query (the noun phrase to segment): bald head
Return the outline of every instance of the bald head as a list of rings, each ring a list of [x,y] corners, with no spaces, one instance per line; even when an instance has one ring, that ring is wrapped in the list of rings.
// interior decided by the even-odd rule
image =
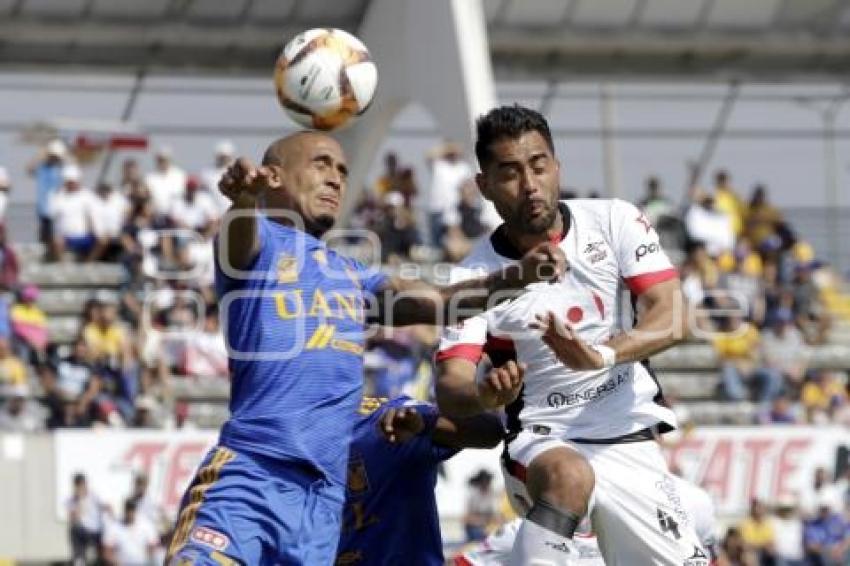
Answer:
[[[322,143],[336,146],[341,154],[342,150],[337,141],[328,135],[320,132],[308,130],[302,130],[278,139],[268,146],[263,156],[262,164],[281,167],[285,167],[288,159],[291,163],[295,157],[302,155],[305,150],[310,148],[317,143]]]
[[[316,235],[320,235],[332,227],[339,213],[344,192],[346,187],[348,171],[345,156],[339,143],[327,134],[313,131],[300,131],[275,141],[268,146],[262,160],[263,165],[275,169],[282,182],[282,190],[266,192],[266,208],[282,208],[294,210],[302,217],[306,230]]]

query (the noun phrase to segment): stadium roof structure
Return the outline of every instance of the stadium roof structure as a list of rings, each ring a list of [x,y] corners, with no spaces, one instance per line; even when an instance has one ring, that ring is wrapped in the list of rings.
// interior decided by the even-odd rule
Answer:
[[[836,76],[850,72],[850,0],[483,0],[495,72],[500,77],[566,78],[577,75],[737,75],[768,78],[802,75]],[[87,67],[167,69],[263,74],[285,40],[307,27],[330,26],[357,31],[373,0],[0,0],[0,64],[22,66],[78,65]]]

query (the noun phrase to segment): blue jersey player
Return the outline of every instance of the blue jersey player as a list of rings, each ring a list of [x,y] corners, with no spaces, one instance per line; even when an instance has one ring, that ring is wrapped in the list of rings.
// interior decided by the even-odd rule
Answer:
[[[442,566],[444,562],[435,494],[438,465],[462,448],[484,448],[496,446],[505,434],[500,418],[485,413],[468,419],[448,419],[439,415],[436,407],[402,396],[389,401],[384,398],[364,398],[355,423],[349,458],[346,500],[336,566],[391,566],[402,564],[413,566]]]
[[[300,132],[271,143],[259,168],[241,157],[223,175],[219,188],[234,202],[217,237],[216,281],[232,373],[230,413],[217,445],[207,454],[185,495],[169,549],[169,564],[298,564],[318,565],[333,564],[339,533],[353,415],[361,399],[363,330],[367,320],[385,324],[445,324],[454,310],[470,315],[487,306],[488,296],[502,296],[501,291],[520,290],[531,282],[558,277],[566,267],[563,255],[553,246],[539,246],[512,267],[473,281],[443,288],[385,277],[327,248],[321,239],[337,219],[346,187],[347,167],[343,151],[335,139],[317,132]]]

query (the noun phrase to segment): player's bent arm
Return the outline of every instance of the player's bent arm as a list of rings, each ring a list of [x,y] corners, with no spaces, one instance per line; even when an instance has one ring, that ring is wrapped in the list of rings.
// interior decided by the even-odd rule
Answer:
[[[450,358],[437,363],[436,398],[440,414],[452,418],[462,418],[483,413],[485,409],[478,395],[476,384],[476,364],[466,358]]]
[[[638,296],[639,319],[635,327],[624,333],[615,336],[605,345],[616,350],[616,364],[643,360],[683,340],[687,335],[687,313],[679,279],[675,278],[655,284]]]
[[[505,432],[500,418],[490,413],[483,413],[478,415],[463,418],[438,416],[432,436],[434,442],[448,447],[461,449],[466,448],[492,448],[498,445],[503,439]]]
[[[254,199],[248,196],[239,196],[234,199],[233,204],[228,211],[222,226],[225,232],[222,236],[226,243],[226,258],[232,268],[237,269],[243,269],[251,265],[259,253],[260,247],[260,240],[256,215],[256,203]]]
[[[563,252],[553,244],[545,243],[536,247],[526,254],[519,263],[511,265],[482,277],[470,279],[446,286],[435,286],[419,280],[406,280],[391,278],[378,294],[377,300],[379,308],[376,321],[386,325],[399,326],[418,324],[453,325],[509,298],[513,297],[527,285],[535,282],[555,280],[563,274],[567,266]]]

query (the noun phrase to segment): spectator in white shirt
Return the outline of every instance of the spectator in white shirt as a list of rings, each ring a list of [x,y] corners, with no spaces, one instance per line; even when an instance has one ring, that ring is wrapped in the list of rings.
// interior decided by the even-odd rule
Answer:
[[[4,167],[0,166],[0,224],[5,224],[5,218],[8,205],[8,201],[9,197],[8,194],[11,189],[11,181],[7,169]]]
[[[219,215],[223,215],[229,208],[231,204],[230,200],[222,194],[218,187],[218,184],[226,169],[235,160],[236,149],[233,143],[229,140],[222,140],[215,146],[214,155],[214,167],[204,170],[201,174],[201,182],[205,190],[219,209]]]
[[[428,155],[432,176],[430,190],[428,196],[428,205],[431,245],[442,247],[443,239],[447,232],[453,228],[459,230],[460,220],[458,208],[460,201],[460,193],[462,185],[468,180],[474,176],[474,171],[468,162],[464,160],[462,149],[457,143],[447,142],[437,148]]]
[[[40,405],[30,402],[31,393],[28,386],[24,384],[9,386],[5,392],[1,391],[7,398],[0,408],[0,431],[29,433],[41,431],[45,429],[46,414],[39,409]]]
[[[172,225],[179,229],[191,230],[206,236],[212,235],[215,231],[217,221],[219,217],[219,210],[208,193],[202,190],[198,179],[191,175],[187,180],[183,195],[172,203],[170,218]]]
[[[149,522],[137,517],[136,503],[132,500],[128,500],[124,506],[124,516],[122,522],[113,522],[108,524],[103,537],[104,556],[108,564],[119,566],[148,566],[154,563],[154,554],[159,542],[157,534]]]
[[[73,493],[66,504],[70,526],[69,532],[72,552],[72,562],[74,566],[95,563],[95,556],[100,556],[100,543],[107,511],[107,507],[102,503],[96,495],[90,492],[85,474],[77,473],[73,479]]]
[[[171,211],[173,203],[184,194],[187,176],[184,171],[172,163],[172,153],[169,147],[160,147],[155,154],[155,170],[146,175],[146,184],[150,192],[154,207],[154,213],[158,216],[167,217]]]
[[[59,191],[51,196],[49,206],[49,213],[53,223],[55,257],[61,258],[66,249],[74,253],[77,258],[89,259],[95,244],[92,217],[94,199],[92,193],[81,185],[82,173],[76,165],[66,165],[63,171],[63,186]]]
[[[691,204],[685,216],[685,224],[687,232],[691,240],[703,243],[708,254],[715,258],[725,252],[731,252],[734,246],[734,235],[732,221],[728,215],[715,209],[713,196],[703,196]]]
[[[102,183],[97,187],[92,204],[92,214],[93,230],[97,243],[93,255],[96,260],[105,261],[115,261],[121,253],[120,237],[129,211],[129,201],[121,194],[113,189],[112,184]]]

